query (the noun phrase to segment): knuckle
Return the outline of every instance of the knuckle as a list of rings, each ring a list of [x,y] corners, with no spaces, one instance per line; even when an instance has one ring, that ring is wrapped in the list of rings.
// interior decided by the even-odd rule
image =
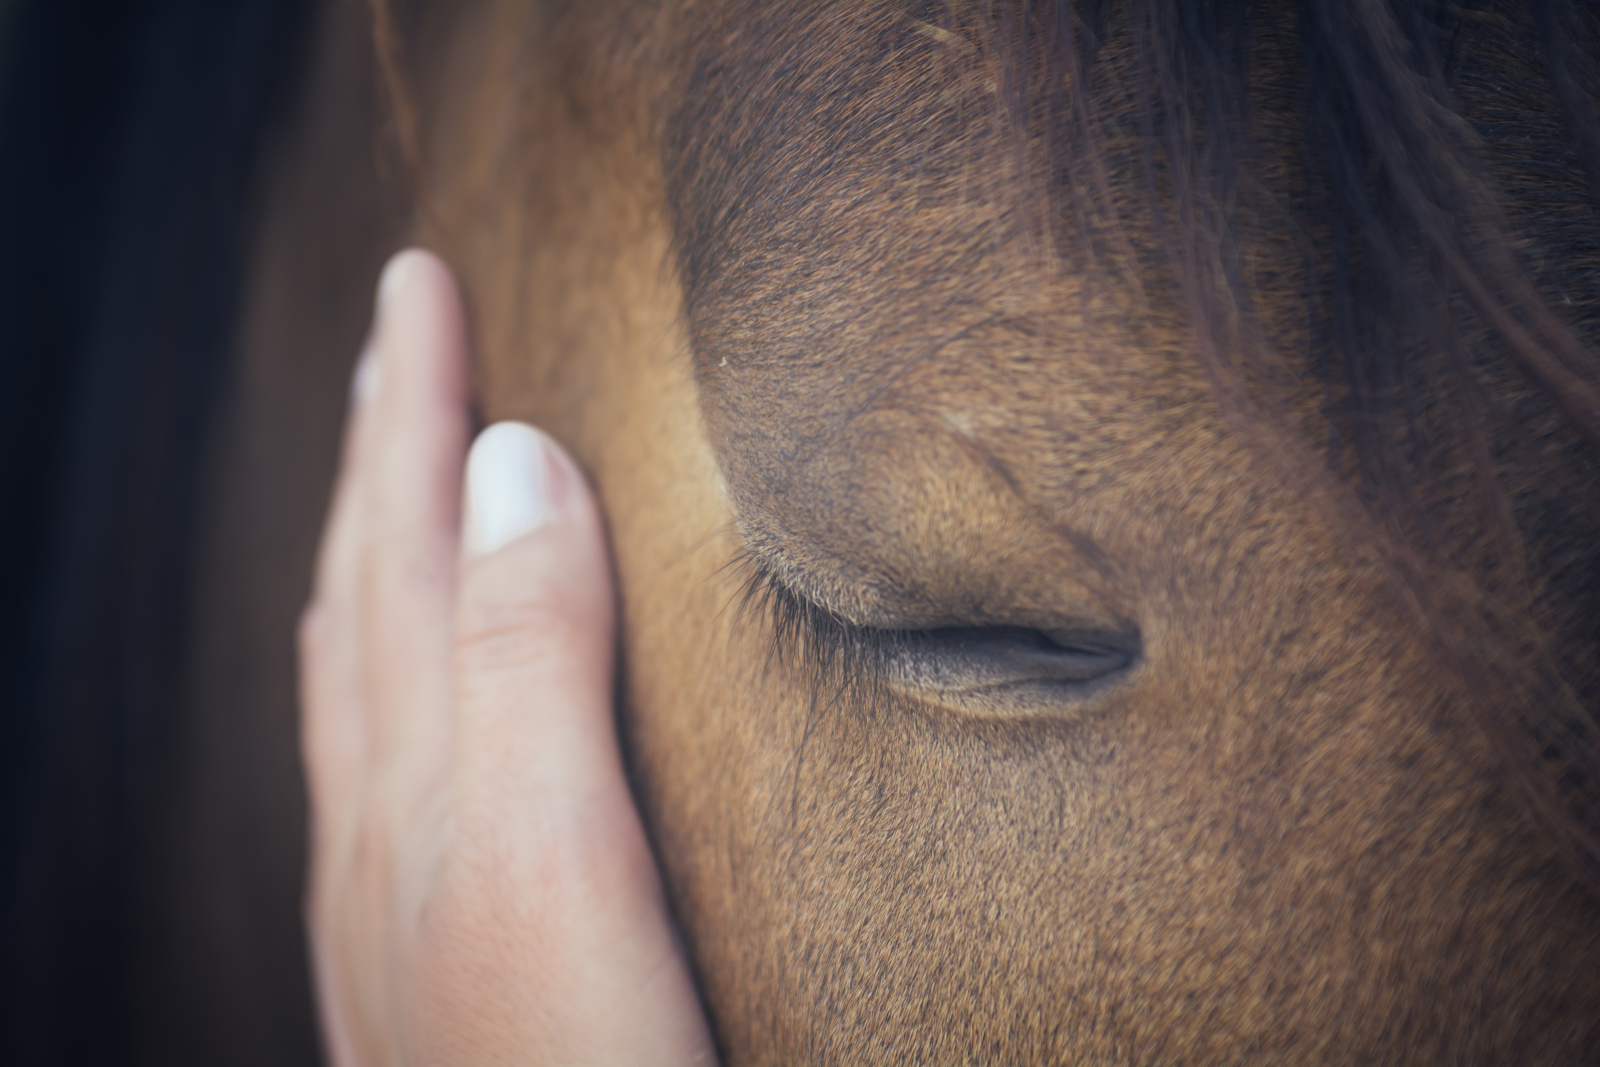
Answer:
[[[459,670],[475,674],[495,674],[510,670],[524,669],[560,656],[574,647],[578,638],[578,623],[569,609],[552,595],[523,596],[516,601],[477,606],[463,613],[455,638],[454,656]]]

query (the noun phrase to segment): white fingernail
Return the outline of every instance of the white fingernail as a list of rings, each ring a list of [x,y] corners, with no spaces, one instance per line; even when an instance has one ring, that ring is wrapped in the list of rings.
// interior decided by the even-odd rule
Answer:
[[[376,397],[382,378],[381,360],[378,353],[385,318],[392,313],[397,295],[404,283],[404,277],[412,257],[407,250],[391,256],[382,270],[375,294],[373,322],[367,337],[351,383],[351,403],[356,406],[365,406]]]
[[[542,436],[530,426],[516,422],[500,422],[479,433],[468,455],[466,474],[467,497],[464,543],[467,556],[488,554],[550,521],[553,516],[550,458]]]
[[[414,257],[413,250],[408,249],[392,255],[383,268],[377,289],[375,315],[380,322],[385,315],[387,309],[392,308],[396,296],[404,284],[404,278]]]
[[[375,337],[370,337],[363,349],[351,382],[351,403],[356,406],[365,406],[375,398],[381,382],[381,364],[377,355]]]

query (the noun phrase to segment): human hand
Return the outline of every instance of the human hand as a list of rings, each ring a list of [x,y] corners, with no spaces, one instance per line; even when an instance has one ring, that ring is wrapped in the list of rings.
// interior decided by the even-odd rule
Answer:
[[[336,1067],[386,1067],[393,1064],[713,1063],[712,1045],[625,779],[613,721],[614,593],[598,509],[578,468],[549,438],[522,424],[498,423],[479,436],[466,463],[466,530],[461,524],[463,467],[469,433],[466,334],[461,303],[449,271],[435,256],[413,249],[391,259],[380,286],[376,321],[357,378],[334,503],[322,542],[313,598],[300,629],[302,728],[314,823],[308,910],[321,1016]]]

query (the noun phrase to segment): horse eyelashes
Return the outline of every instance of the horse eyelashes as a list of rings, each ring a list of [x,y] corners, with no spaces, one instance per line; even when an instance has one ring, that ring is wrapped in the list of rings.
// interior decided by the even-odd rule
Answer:
[[[874,706],[893,690],[923,698],[981,718],[1073,715],[1089,699],[1127,675],[1143,658],[1142,642],[1136,630],[1123,632],[1071,629],[1044,630],[1019,625],[952,625],[929,629],[895,630],[853,625],[790,589],[757,560],[749,557],[750,574],[743,595],[744,616],[755,615],[764,623],[769,641],[767,660],[809,688],[813,706],[832,705],[845,697],[858,707]]]
[[[768,663],[798,672],[815,689],[831,680],[851,686],[868,680],[871,674],[870,666],[881,653],[883,645],[892,638],[893,632],[852,625],[786,587],[760,560],[747,555],[745,562],[749,569],[742,596],[741,618],[754,618],[764,623],[768,634]]]

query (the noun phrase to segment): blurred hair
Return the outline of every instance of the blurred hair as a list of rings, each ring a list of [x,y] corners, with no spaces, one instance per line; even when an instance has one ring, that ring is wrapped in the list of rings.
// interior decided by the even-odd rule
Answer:
[[[1142,206],[1159,238],[1163,272],[1192,326],[1193,351],[1221,397],[1287,480],[1339,510],[1329,485],[1354,488],[1365,513],[1328,517],[1379,546],[1394,578],[1475,700],[1480,721],[1539,813],[1592,879],[1600,875],[1600,746],[1596,729],[1595,626],[1600,545],[1595,539],[1595,445],[1600,439],[1594,332],[1600,320],[1595,264],[1600,244],[1600,87],[1595,10],[1566,0],[1448,5],[1426,0],[1308,0],[1272,7],[1247,0],[1060,0],[1056,2],[945,6],[943,28],[978,41],[996,68],[1004,118],[1022,153],[1042,145],[1049,188],[1023,190],[1051,244],[1079,268],[1114,269],[1093,252],[1128,183],[1142,181]],[[1289,205],[1263,193],[1256,175],[1265,143],[1258,41],[1287,22],[1298,35],[1297,123],[1303,151]],[[1562,121],[1564,142],[1532,116],[1508,115],[1492,126],[1456,98],[1456,80],[1487,39],[1526,54]],[[1305,284],[1297,308],[1267,307],[1251,275],[1252,240],[1283,213],[1306,239]],[[1097,108],[1106,44],[1113,33],[1127,65],[1119,84],[1138,87],[1137,107],[1114,118],[1139,130],[1143,175],[1109,167],[1102,149],[1111,117]],[[1318,382],[1329,440],[1312,441],[1283,414],[1308,375]],[[1275,349],[1267,319],[1288,316],[1311,325],[1310,352]],[[1532,173],[1514,190],[1517,167]]]

